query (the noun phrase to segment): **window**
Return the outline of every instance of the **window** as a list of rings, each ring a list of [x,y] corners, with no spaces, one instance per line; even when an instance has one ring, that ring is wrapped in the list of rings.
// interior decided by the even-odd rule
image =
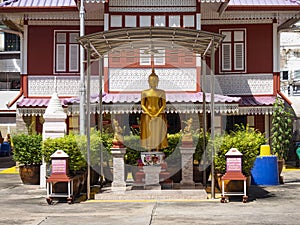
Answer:
[[[78,36],[79,38],[79,33],[75,32],[62,32],[59,31],[55,32],[55,72],[60,73],[75,72],[79,72],[79,45],[77,41]]]
[[[120,15],[111,15],[111,27],[122,27],[122,16]]]
[[[151,16],[140,16],[140,27],[146,27],[151,26]]]
[[[130,64],[135,62],[135,55],[136,55],[134,51],[132,50],[127,50],[126,53],[126,63],[130,63]]]
[[[235,125],[241,125],[241,124],[245,126],[246,126],[247,122],[247,116],[241,115],[243,116],[224,116],[222,120],[225,124],[226,128],[225,129],[226,132],[235,131],[237,129]]]
[[[0,72],[0,90],[6,90],[4,91],[12,90],[16,90],[20,89],[20,73],[14,72]]]
[[[146,49],[140,49],[140,65],[151,65],[151,54],[147,54],[144,52],[148,50]]]
[[[193,20],[195,20],[193,15],[184,15],[183,18],[183,27],[194,27],[195,25],[195,21]]]
[[[125,27],[136,27],[136,16],[127,16],[126,14],[125,19]]]
[[[169,27],[180,27],[180,16],[169,16]]]
[[[20,37],[18,35],[9,33],[0,33],[0,51],[20,51]]]
[[[164,26],[162,27],[166,26],[166,17],[164,16],[154,16],[154,26]]]
[[[224,30],[220,33],[226,36],[225,37],[222,43],[221,48],[221,71],[224,72],[244,72],[245,70],[245,30]]]
[[[165,65],[165,49],[140,49],[140,65],[151,65],[151,61],[153,58],[154,65]]]
[[[158,54],[157,52],[154,56],[154,65],[165,65],[165,49],[157,49]]]

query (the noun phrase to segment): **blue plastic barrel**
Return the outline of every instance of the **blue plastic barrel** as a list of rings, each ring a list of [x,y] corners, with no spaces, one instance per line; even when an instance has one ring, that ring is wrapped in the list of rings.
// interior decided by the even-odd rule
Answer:
[[[277,156],[258,156],[255,161],[254,165],[251,171],[251,184],[258,185],[278,185],[279,183],[278,169]]]

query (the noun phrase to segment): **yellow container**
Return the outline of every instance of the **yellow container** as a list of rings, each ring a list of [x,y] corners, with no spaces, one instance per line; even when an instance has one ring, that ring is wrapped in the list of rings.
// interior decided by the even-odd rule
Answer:
[[[260,148],[260,156],[270,156],[271,154],[271,152],[270,145],[261,145]]]

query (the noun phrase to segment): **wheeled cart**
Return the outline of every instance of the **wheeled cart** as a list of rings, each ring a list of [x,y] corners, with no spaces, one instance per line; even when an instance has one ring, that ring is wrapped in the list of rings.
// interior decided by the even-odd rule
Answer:
[[[46,198],[48,204],[52,204],[53,200],[53,198],[67,198],[67,202],[70,204],[74,203],[73,188],[73,178],[69,177],[69,171],[68,160],[69,156],[62,150],[58,150],[50,156],[51,158],[52,174],[46,180],[47,197]],[[53,192],[53,185],[58,182],[63,183],[67,183],[67,192],[65,193],[58,192]]]
[[[51,178],[46,179],[46,183],[47,195],[46,200],[49,205],[52,204],[54,198],[66,198],[68,203],[71,204],[75,203],[74,202],[73,187],[73,179],[71,178],[63,178],[57,179],[53,178],[49,177]],[[53,184],[57,182],[67,183],[67,193],[57,193],[53,192]]]
[[[225,196],[243,196],[243,203],[246,203],[248,199],[247,192],[247,186],[246,182],[247,178],[244,175],[240,174],[234,174],[237,175],[239,176],[232,176],[233,174],[227,175],[229,174],[226,174],[221,178],[222,182],[222,187],[221,202],[224,203],[226,199],[225,200]],[[225,180],[243,180],[243,192],[225,192]]]

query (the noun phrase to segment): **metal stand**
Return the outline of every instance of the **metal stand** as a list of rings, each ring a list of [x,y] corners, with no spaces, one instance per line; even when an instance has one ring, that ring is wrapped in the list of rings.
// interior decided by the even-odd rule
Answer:
[[[74,203],[73,186],[73,180],[72,178],[62,179],[53,179],[49,178],[46,180],[46,184],[47,194],[46,200],[49,205],[52,204],[53,200],[53,198],[67,198],[67,202],[70,204],[72,204]],[[67,183],[68,188],[67,193],[57,193],[53,192],[53,184],[56,182],[63,182]]]
[[[247,192],[247,187],[246,182],[247,178],[243,175],[241,174],[229,173],[231,174],[226,174],[221,178],[222,182],[222,186],[221,203],[224,203],[225,201],[225,196],[239,196],[239,195],[243,196],[243,203],[246,203],[248,199]],[[243,188],[243,192],[225,192],[225,186],[224,181],[226,180],[243,180],[244,182]]]

